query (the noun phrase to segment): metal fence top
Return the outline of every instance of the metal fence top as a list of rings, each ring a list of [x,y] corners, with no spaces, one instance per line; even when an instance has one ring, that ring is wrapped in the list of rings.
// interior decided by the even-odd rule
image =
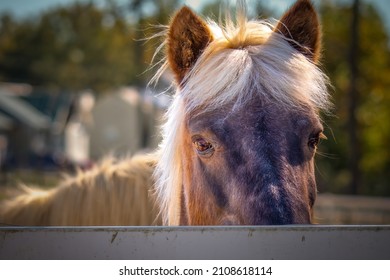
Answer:
[[[254,227],[240,226],[218,227],[0,227],[0,259],[390,259],[390,226],[336,226],[306,225],[304,226],[258,226]]]

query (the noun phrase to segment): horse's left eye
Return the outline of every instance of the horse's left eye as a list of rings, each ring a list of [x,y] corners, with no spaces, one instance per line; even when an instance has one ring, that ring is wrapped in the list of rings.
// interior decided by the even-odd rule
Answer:
[[[214,148],[212,144],[203,138],[199,137],[195,137],[197,138],[193,139],[193,144],[199,155],[206,156],[211,156],[214,151]]]
[[[314,135],[310,136],[308,143],[308,146],[313,149],[315,149],[317,147],[320,140],[321,139],[327,139],[327,138],[323,132],[320,132]]]
[[[316,136],[311,136],[309,139],[308,143],[309,147],[314,149],[315,148],[316,148],[319,142],[319,138],[317,134]]]

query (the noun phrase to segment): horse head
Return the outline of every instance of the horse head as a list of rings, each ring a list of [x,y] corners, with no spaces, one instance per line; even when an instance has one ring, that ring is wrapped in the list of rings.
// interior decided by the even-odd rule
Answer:
[[[329,107],[327,87],[328,79],[317,66],[320,50],[320,27],[317,14],[310,1],[299,0],[289,9],[275,26],[266,21],[246,20],[244,6],[238,8],[235,24],[228,17],[223,27],[214,22],[204,20],[185,6],[175,14],[169,26],[166,42],[168,64],[174,75],[177,89],[173,102],[167,113],[167,120],[163,130],[163,140],[160,150],[160,159],[156,168],[157,194],[165,224],[171,225],[249,225],[311,223],[313,206],[317,193],[315,177],[314,159],[318,142],[324,136],[319,112]]]

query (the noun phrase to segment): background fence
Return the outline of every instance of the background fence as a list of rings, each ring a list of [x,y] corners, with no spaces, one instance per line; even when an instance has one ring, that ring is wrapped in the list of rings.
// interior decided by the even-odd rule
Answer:
[[[318,197],[315,204],[315,222],[319,224],[358,225],[371,225],[390,224],[390,198],[344,195],[321,194]]]

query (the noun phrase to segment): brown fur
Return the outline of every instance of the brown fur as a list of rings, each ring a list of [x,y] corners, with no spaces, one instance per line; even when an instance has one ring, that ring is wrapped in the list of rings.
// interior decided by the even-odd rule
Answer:
[[[152,175],[156,159],[154,156],[141,155],[121,160],[116,160],[108,158],[91,170],[86,172],[81,172],[75,176],[67,178],[56,188],[49,190],[42,190],[24,187],[24,193],[2,203],[0,207],[0,220],[1,224],[31,226],[120,226],[130,225],[137,226],[158,225],[162,223],[158,218],[158,210],[155,206],[155,201],[150,189],[153,184]]]
[[[314,62],[318,62],[320,57],[321,43],[321,31],[318,17],[310,0],[299,0],[283,15],[275,30],[283,34],[286,38],[294,40],[290,42],[292,46],[302,53]]]
[[[177,84],[180,84],[187,73],[209,42],[212,40],[212,36],[208,29],[207,25],[187,7],[184,7],[176,13],[170,25],[172,28],[169,29],[168,36],[168,51],[167,55],[169,63],[175,75]]]
[[[202,187],[198,179],[203,175],[199,174],[200,170],[194,167],[194,160],[197,158],[193,150],[193,146],[189,137],[183,137],[184,141],[182,146],[183,162],[183,186],[184,188],[182,198],[183,203],[181,215],[181,225],[213,225],[220,224],[220,221],[218,217],[220,217],[223,209],[219,207],[215,200],[215,196],[209,190]],[[190,135],[190,133],[186,127],[182,132],[186,135]],[[225,167],[223,166],[218,166],[219,170]],[[206,212],[205,209],[211,210]]]

